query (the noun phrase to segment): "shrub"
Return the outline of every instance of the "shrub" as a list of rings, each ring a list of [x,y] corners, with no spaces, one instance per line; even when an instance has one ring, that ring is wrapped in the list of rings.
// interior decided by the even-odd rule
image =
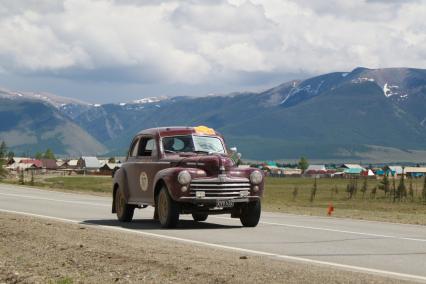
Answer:
[[[362,198],[363,200],[366,192],[367,192],[368,188],[368,180],[366,176],[363,181],[363,184],[361,190],[362,194]]]
[[[390,189],[390,184],[389,179],[387,175],[384,175],[383,179],[380,183],[379,188],[380,189],[384,191],[385,195],[387,195]]]
[[[293,199],[293,201],[296,200],[296,199],[298,195],[298,186],[295,186],[292,193]]]
[[[317,190],[317,179],[315,176],[314,183],[314,184],[311,190],[310,202],[313,202],[315,198]]]
[[[356,194],[358,188],[357,179],[355,178],[356,179],[351,178],[347,186],[348,198],[348,199],[352,199]]]
[[[371,198],[374,199],[375,199],[377,191],[377,186],[376,186],[372,188],[371,193]]]
[[[400,182],[398,186],[397,192],[396,193],[396,197],[397,197],[400,202],[402,200],[400,199],[406,198],[407,194],[407,192],[405,184],[405,180],[404,175],[401,175]]]
[[[410,201],[412,201],[413,203],[414,199],[414,194],[413,183],[413,179],[411,176],[410,179],[408,195],[410,199]]]
[[[426,175],[424,178],[424,183],[422,191],[422,199],[425,204],[426,202]]]

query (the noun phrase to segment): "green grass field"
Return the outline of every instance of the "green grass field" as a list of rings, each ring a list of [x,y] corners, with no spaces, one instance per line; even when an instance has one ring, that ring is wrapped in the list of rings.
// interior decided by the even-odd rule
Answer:
[[[327,178],[317,179],[317,190],[314,200],[311,202],[311,194],[315,179],[309,178],[277,178],[267,177],[264,197],[262,205],[264,210],[270,211],[319,216],[327,216],[327,209],[331,203],[335,209],[331,216],[361,219],[426,225],[426,206],[421,199],[421,193],[423,186],[423,179],[414,179],[413,184],[414,196],[413,200],[408,197],[394,203],[390,196],[385,196],[383,190],[377,189],[375,196],[370,192],[381,182],[375,179],[368,180],[368,190],[363,194],[361,190],[364,181],[359,178],[357,193],[350,199],[346,190],[349,180],[345,179],[333,179]],[[94,176],[64,176],[62,177],[36,177],[34,186],[65,191],[83,192],[107,195],[111,193],[112,177]],[[406,179],[406,187],[409,188],[409,181]],[[400,180],[395,180],[396,188]],[[17,184],[16,180],[7,182]],[[30,185],[27,179],[26,185]]]
[[[112,193],[112,178],[109,176],[73,176],[71,177],[56,177],[48,178],[44,180],[45,185],[52,188],[56,188],[68,190],[74,190],[86,192],[98,192]]]
[[[112,191],[112,178],[109,176],[57,176],[53,177],[45,176],[35,176],[33,185],[31,182],[31,178],[29,175],[25,177],[25,186],[33,186],[41,188],[46,188],[55,190],[66,191],[80,192],[102,194],[110,194]],[[18,179],[13,180],[7,179],[2,182],[14,184],[20,184]]]
[[[266,181],[266,188],[264,196],[263,206],[264,210],[309,215],[327,216],[328,205],[332,204],[335,210],[332,215],[336,217],[342,217],[373,220],[418,224],[426,225],[426,208],[421,199],[421,191],[423,187],[423,179],[419,179],[413,180],[414,200],[407,198],[394,202],[390,196],[385,196],[383,190],[377,189],[375,196],[371,194],[372,189],[380,183],[379,179],[368,180],[368,188],[364,195],[361,191],[363,183],[362,179],[358,179],[358,189],[356,194],[350,199],[346,191],[349,180],[345,179],[328,179],[330,178],[317,179],[317,191],[314,199],[311,203],[311,193],[315,179],[309,178],[273,178],[269,177]],[[409,188],[409,181],[406,180],[406,187]],[[395,180],[397,188],[400,180]],[[296,188],[297,195],[294,194]]]

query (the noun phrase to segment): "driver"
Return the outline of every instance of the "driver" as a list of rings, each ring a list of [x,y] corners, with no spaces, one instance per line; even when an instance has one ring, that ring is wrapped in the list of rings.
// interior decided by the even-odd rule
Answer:
[[[172,151],[174,152],[175,150],[173,146],[174,146],[174,138],[165,138],[167,139],[163,139],[163,144],[165,152],[166,151]]]

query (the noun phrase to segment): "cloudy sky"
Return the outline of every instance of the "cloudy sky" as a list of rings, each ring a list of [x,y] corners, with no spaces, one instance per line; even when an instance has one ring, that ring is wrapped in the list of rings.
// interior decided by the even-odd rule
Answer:
[[[426,0],[411,1],[407,0],[250,0],[199,0],[177,1],[145,0],[72,0],[66,1],[44,0],[1,0],[0,5],[0,87],[18,91],[44,91],[94,102],[120,102],[148,96],[201,95],[251,90],[261,90],[292,79],[303,78],[326,72],[350,70],[358,66],[377,68],[400,66],[426,68]]]

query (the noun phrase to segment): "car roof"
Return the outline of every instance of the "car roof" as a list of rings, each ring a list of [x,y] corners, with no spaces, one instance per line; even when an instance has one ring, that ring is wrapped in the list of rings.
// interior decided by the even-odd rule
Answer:
[[[222,136],[217,132],[210,128],[203,126],[198,127],[180,126],[171,126],[169,127],[160,127],[147,129],[140,131],[137,135],[154,135],[167,136],[182,135],[201,134],[215,136]],[[202,130],[209,130],[203,134]],[[200,131],[201,128],[201,133]]]

